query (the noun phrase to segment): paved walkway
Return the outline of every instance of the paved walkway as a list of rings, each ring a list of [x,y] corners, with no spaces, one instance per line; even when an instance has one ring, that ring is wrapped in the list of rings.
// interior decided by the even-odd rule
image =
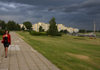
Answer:
[[[1,59],[0,64],[0,70],[59,70],[56,66],[49,61],[43,56],[35,50],[29,45],[20,38],[18,36],[15,32],[11,32],[12,42],[12,44],[9,48],[8,54],[8,58],[4,58],[4,55]]]

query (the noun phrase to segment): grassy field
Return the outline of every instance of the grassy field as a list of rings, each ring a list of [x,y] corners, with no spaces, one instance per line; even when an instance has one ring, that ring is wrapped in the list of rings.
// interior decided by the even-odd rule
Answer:
[[[100,33],[98,31],[96,34],[99,39],[100,37]]]
[[[2,35],[0,35],[0,41],[2,39]]]
[[[62,70],[100,70],[100,38],[95,39],[91,39],[84,37],[77,37],[73,36],[65,35],[61,37],[57,37],[43,36],[32,36],[27,32],[16,32],[21,35],[19,36],[22,38],[35,49],[42,54],[48,59]]]

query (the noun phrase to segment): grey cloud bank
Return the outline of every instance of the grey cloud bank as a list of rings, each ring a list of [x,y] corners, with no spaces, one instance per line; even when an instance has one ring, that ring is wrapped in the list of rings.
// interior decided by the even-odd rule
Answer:
[[[100,19],[99,21],[100,17],[100,0],[1,0],[0,3],[0,19],[7,21],[10,20],[15,20],[16,22],[21,23],[25,21],[31,21],[33,23],[39,22],[39,21],[48,23],[51,18],[54,17],[56,18],[56,22],[59,24],[62,23],[60,24],[65,24],[67,26],[73,27],[81,29],[86,29],[93,30],[93,19],[95,19],[97,27],[97,30],[100,30]]]

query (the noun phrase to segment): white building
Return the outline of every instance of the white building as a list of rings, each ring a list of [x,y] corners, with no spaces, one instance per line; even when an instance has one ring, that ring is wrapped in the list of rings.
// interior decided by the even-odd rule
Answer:
[[[67,28],[62,24],[57,24],[58,31],[65,30]]]
[[[67,31],[70,33],[73,33],[74,32],[74,28],[69,27],[68,29],[67,27]]]
[[[35,31],[39,32],[39,27],[42,26],[42,29],[43,27],[44,31],[47,31],[49,28],[49,24],[43,23],[44,22],[39,22],[35,24],[33,24],[33,27],[32,27],[34,31]]]
[[[79,29],[75,28],[74,27],[74,31],[73,29],[74,33],[78,33],[79,31]]]
[[[19,24],[22,29],[23,25],[26,31],[27,30],[25,26],[23,24]]]
[[[61,31],[61,30],[67,30],[69,33],[78,33],[79,32],[79,29],[76,28],[72,28],[72,27],[66,27],[65,25],[62,24],[57,24],[58,31]],[[48,23],[44,23],[44,22],[38,22],[38,23],[32,25],[32,28],[35,31],[39,32],[39,27],[42,26],[43,29],[44,29],[44,31],[47,31],[49,28],[50,25]],[[23,26],[23,24],[20,24],[21,27]],[[24,27],[25,27],[25,26]],[[25,28],[26,29],[26,28]]]

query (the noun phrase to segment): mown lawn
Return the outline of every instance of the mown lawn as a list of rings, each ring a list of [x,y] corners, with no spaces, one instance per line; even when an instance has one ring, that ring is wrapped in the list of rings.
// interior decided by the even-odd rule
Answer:
[[[77,37],[73,36],[65,35],[61,37],[57,37],[43,36],[32,36],[27,32],[16,32],[21,35],[19,36],[22,38],[35,49],[39,52],[41,53],[48,59],[62,70],[100,70],[100,38],[94,39],[90,39],[86,37]]]

